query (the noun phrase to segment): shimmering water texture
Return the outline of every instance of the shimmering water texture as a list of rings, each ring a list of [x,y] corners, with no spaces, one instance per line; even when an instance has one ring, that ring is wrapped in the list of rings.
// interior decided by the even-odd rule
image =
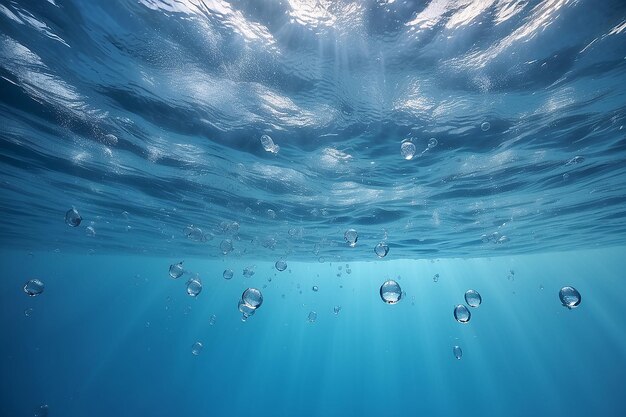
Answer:
[[[384,251],[371,252],[387,233],[390,258],[485,256],[624,244],[626,233],[626,139],[624,135],[625,3],[621,1],[466,1],[260,2],[213,2],[158,0],[121,1],[110,7],[103,0],[8,2],[0,8],[0,124],[3,238],[17,248],[212,257],[274,257],[289,252],[291,260],[377,259]],[[34,194],[40,196],[37,205],[28,204]],[[66,227],[56,220],[65,213]],[[30,239],[45,234],[52,239]]]

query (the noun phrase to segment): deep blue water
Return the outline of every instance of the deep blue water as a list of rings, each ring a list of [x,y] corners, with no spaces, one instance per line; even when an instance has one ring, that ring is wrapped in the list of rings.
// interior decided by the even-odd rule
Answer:
[[[125,1],[0,0],[0,259],[5,278],[0,281],[0,416],[41,416],[45,404],[49,416],[456,416],[625,416],[626,329],[624,324],[626,221],[626,2],[617,0],[262,1],[143,0]],[[455,322],[452,309],[472,287],[484,298],[467,325]],[[244,323],[236,306],[247,286],[263,291],[264,304]],[[396,279],[404,292],[398,305],[386,305],[378,294],[382,282]],[[580,306],[569,311],[560,304],[559,288],[571,284],[583,295]],[[22,288],[33,277],[45,283],[44,293],[29,298]],[[80,226],[69,227],[64,216],[73,207],[81,214]],[[168,276],[169,266],[183,261],[185,273],[176,281]],[[195,277],[203,291],[193,299],[184,285]],[[359,234],[352,248],[343,235],[351,228]],[[382,241],[390,251],[379,259],[373,248]],[[195,341],[204,344],[199,356],[191,353]],[[464,350],[460,361],[452,355],[455,344]],[[288,263],[285,272],[275,268],[279,259]],[[233,279],[223,279],[224,269],[233,269]]]

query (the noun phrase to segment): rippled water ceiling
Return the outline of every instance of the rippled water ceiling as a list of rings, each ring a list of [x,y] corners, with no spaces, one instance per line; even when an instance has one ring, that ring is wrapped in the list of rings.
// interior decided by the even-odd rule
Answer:
[[[0,3],[0,136],[2,164],[1,234],[4,241],[23,249],[180,255],[209,257],[288,258],[316,261],[484,256],[623,245],[626,228],[625,56],[626,8],[622,1],[287,1],[143,1],[49,1]],[[73,207],[82,220],[70,229],[62,219]],[[359,236],[352,242],[344,238],[351,229]]]

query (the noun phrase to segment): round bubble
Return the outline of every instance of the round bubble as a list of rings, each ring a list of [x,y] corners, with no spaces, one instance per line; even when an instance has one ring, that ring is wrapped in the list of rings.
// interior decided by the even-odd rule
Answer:
[[[375,246],[374,251],[379,258],[383,258],[388,254],[389,250],[389,246],[384,242],[380,242]]]
[[[438,142],[436,138],[430,138],[428,142],[428,148],[431,149],[437,146],[438,144]]]
[[[462,305],[457,305],[454,309],[454,317],[457,321],[461,323],[466,323],[470,321],[471,315],[470,311],[468,310],[466,306]]]
[[[313,291],[316,292],[319,290],[318,286],[314,285],[312,288]]]
[[[242,313],[244,318],[247,318],[251,316],[255,313],[256,309],[248,304],[243,300],[240,300],[238,304],[238,308],[241,313]]]
[[[480,295],[477,291],[471,289],[465,292],[465,300],[468,305],[469,306],[474,308],[479,307],[482,301],[482,299]]]
[[[559,297],[563,306],[567,307],[568,309],[572,309],[578,307],[581,302],[581,296],[579,292],[574,287],[568,286],[564,286],[559,292]]]
[[[72,227],[76,227],[80,225],[82,218],[76,208],[73,207],[65,213],[65,222],[68,226]]]
[[[201,228],[192,225],[188,225],[183,231],[184,233],[187,238],[193,241],[201,242],[205,242],[207,239],[206,235],[204,233]]]
[[[175,264],[170,265],[169,270],[169,274],[171,278],[176,279],[182,276],[184,272],[183,263],[183,261],[180,262]]]
[[[195,342],[192,346],[192,347],[191,351],[194,356],[198,356],[202,352],[203,346],[204,345],[200,342]]]
[[[258,289],[254,288],[248,288],[243,292],[242,296],[242,300],[247,304],[253,308],[258,309],[262,305],[263,301],[263,297],[261,293]]]
[[[44,283],[38,279],[32,279],[28,281],[24,285],[23,289],[24,291],[27,295],[32,297],[40,295],[44,290]]]
[[[225,269],[223,273],[223,278],[227,280],[228,280],[232,279],[234,274],[233,270],[229,269]]]
[[[439,275],[438,273],[433,276],[433,280],[435,283],[439,281]]]
[[[103,136],[103,142],[107,145],[112,146],[117,145],[118,141],[118,139],[115,135],[111,134],[107,134]]]
[[[341,310],[341,306],[335,306],[333,309],[333,313],[336,315],[338,315]]]
[[[351,247],[355,247],[358,239],[358,234],[356,230],[354,229],[348,229],[344,234],[344,238],[347,244]]]
[[[224,254],[225,255],[229,253],[233,250],[233,245],[231,240],[229,239],[224,239],[220,244],[220,249],[223,255]]]
[[[30,317],[32,314],[34,310],[32,309],[34,308],[28,308],[24,310],[24,314],[26,317]]]
[[[283,260],[277,260],[275,264],[275,268],[279,271],[284,271],[287,267],[287,263]]]
[[[86,227],[85,231],[86,235],[90,237],[94,237],[96,234],[95,228],[94,227],[90,225],[91,226]]]
[[[196,297],[202,290],[202,283],[200,278],[198,277],[194,277],[190,279],[186,282],[187,288],[187,292],[189,296]]]
[[[250,278],[255,274],[254,267],[255,266],[249,266],[244,268],[243,273],[244,277],[249,278]]]
[[[406,140],[401,143],[401,153],[402,157],[406,160],[411,160],[415,155],[416,151],[416,147],[410,140]]]
[[[462,350],[460,346],[457,345],[453,347],[453,353],[456,359],[459,360],[460,360],[463,354]]]
[[[308,315],[307,320],[312,323],[316,321],[317,317],[317,313],[315,311],[311,311]]]
[[[481,130],[483,131],[487,131],[489,130],[491,126],[489,122],[483,122],[481,125]]]
[[[388,280],[383,283],[380,288],[380,294],[381,298],[385,303],[390,304],[395,304],[399,302],[402,297],[402,291],[399,284],[393,280]]]

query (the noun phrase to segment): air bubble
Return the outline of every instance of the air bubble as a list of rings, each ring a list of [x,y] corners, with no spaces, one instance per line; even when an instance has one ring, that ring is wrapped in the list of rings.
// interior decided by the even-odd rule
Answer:
[[[458,360],[460,360],[461,359],[463,354],[462,350],[460,346],[457,345],[453,347],[453,351],[454,357]]]
[[[187,286],[187,292],[191,297],[195,297],[199,295],[203,288],[201,280],[198,275],[189,279],[186,284]]]
[[[203,347],[203,345],[200,341],[196,342],[192,345],[191,352],[194,356],[197,356],[201,354]]]
[[[581,296],[579,292],[574,287],[568,286],[564,286],[559,292],[559,297],[563,306],[567,307],[568,309],[572,309],[578,307],[581,302]]]
[[[344,238],[347,244],[351,247],[355,247],[358,239],[358,234],[356,230],[354,229],[348,229],[344,234]]]
[[[396,281],[392,280],[387,280],[381,285],[380,290],[380,294],[381,298],[385,303],[390,304],[395,304],[399,302],[402,297],[402,291],[399,285]]]
[[[220,249],[223,255],[227,255],[229,253],[233,250],[233,245],[231,240],[229,239],[224,239],[220,244]]]
[[[278,260],[277,262],[276,260],[275,267],[276,269],[281,272],[285,270],[287,267],[287,265],[285,261],[283,260]]]
[[[454,318],[460,323],[466,323],[470,321],[471,315],[470,311],[463,305],[460,304],[455,306],[454,311]]]
[[[254,309],[259,309],[263,302],[263,297],[261,293],[258,289],[254,288],[248,288],[243,292],[241,300]]]
[[[375,246],[374,251],[379,258],[383,258],[388,254],[389,250],[389,246],[384,242],[380,242]]]
[[[415,155],[416,151],[416,147],[411,141],[407,139],[401,143],[401,153],[402,157],[406,160],[411,160]]]
[[[483,122],[481,125],[481,130],[483,131],[487,131],[489,130],[491,126],[489,122]]]
[[[73,207],[65,213],[65,222],[68,226],[72,227],[76,227],[80,225],[82,218],[76,208]]]
[[[437,146],[438,144],[438,142],[436,138],[430,138],[428,142],[428,149],[431,149]]]
[[[183,261],[179,262],[180,263],[170,265],[169,270],[169,274],[171,278],[176,279],[183,275],[184,271],[183,266]]]
[[[310,323],[314,323],[316,321],[317,317],[317,313],[315,311],[311,311],[308,315],[308,317],[307,318]]]
[[[28,281],[24,285],[23,289],[24,291],[27,295],[32,297],[40,295],[44,290],[44,284],[41,280],[37,279],[32,279]]]
[[[482,299],[480,295],[477,291],[471,289],[465,292],[465,300],[468,305],[469,306],[474,308],[479,307],[482,301]]]
[[[225,269],[223,273],[223,278],[227,280],[233,279],[234,271],[230,269]]]

